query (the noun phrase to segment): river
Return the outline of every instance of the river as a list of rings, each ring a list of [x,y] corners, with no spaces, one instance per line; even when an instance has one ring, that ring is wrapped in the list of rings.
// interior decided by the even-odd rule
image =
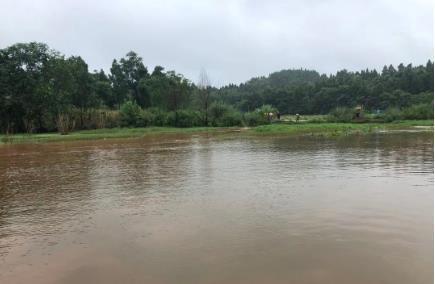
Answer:
[[[433,133],[395,132],[332,138],[310,137],[254,137],[210,135],[166,135],[137,139],[105,140],[13,145],[0,145],[0,283],[251,283],[347,284],[388,283],[433,283]]]

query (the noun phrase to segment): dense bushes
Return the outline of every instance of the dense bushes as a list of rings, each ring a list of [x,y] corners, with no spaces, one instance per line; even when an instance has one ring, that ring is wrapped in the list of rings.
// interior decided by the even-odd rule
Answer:
[[[418,119],[433,119],[434,115],[433,108],[433,102],[428,104],[419,104],[413,105],[409,107],[401,109],[396,107],[392,107],[388,108],[385,112],[379,115],[379,119],[380,118],[387,122],[391,122],[393,121],[407,119],[411,120]]]
[[[339,71],[334,75],[323,75],[311,70],[284,70],[262,77],[254,78],[244,83],[216,88],[209,85],[209,80],[205,74],[197,85],[174,71],[167,71],[161,66],[155,66],[154,71],[148,70],[139,54],[130,51],[122,58],[113,60],[109,75],[102,70],[90,73],[87,63],[79,56],[65,56],[42,43],[33,42],[16,44],[0,49],[0,133],[32,132],[48,132],[57,131],[65,133],[71,130],[118,127],[175,126],[180,127],[203,126],[228,126],[268,124],[275,119],[276,107],[283,113],[325,114],[331,111],[330,121],[344,122],[353,120],[351,109],[341,108],[333,110],[336,106],[352,107],[362,103],[367,110],[385,110],[389,107],[394,106],[378,116],[379,120],[392,121],[400,119],[425,119],[433,117],[433,61],[428,61],[426,65],[414,66],[410,65],[385,66],[381,72],[374,70],[365,70],[358,72]],[[358,118],[359,122],[370,120]]]
[[[252,126],[268,124],[275,118],[273,117],[269,117],[270,112],[271,113],[276,114],[278,110],[270,105],[262,105],[261,107],[256,109],[252,112],[247,112],[243,114],[243,118],[244,124],[248,126]]]
[[[129,127],[140,126],[141,122],[142,114],[142,110],[136,103],[131,101],[127,101],[127,102],[121,105],[119,113],[120,113],[120,126],[125,127]]]
[[[211,126],[221,126],[219,127],[228,126],[238,126],[242,125],[242,117],[241,113],[232,106],[225,104],[221,102],[214,102],[209,109],[209,117]]]
[[[434,111],[433,100],[432,103],[424,104],[420,104],[414,105],[404,109],[404,118],[407,119],[433,119],[434,115]]]
[[[370,118],[361,120],[359,121],[372,121],[371,117],[378,121],[391,122],[400,120],[433,119],[434,115],[433,108],[433,101],[430,103],[425,103],[412,105],[408,107],[402,108],[396,107],[396,106],[387,108],[384,112],[374,115],[370,115]],[[333,122],[350,122],[355,121],[355,112],[352,108],[348,108],[338,107],[329,113],[328,117],[328,121]],[[362,118],[364,117],[362,113]]]
[[[328,121],[333,122],[351,122],[354,117],[354,110],[351,108],[341,107],[337,107],[329,113],[328,117]]]
[[[390,122],[404,119],[404,116],[402,111],[397,107],[390,107],[383,113],[377,116],[379,118],[386,122]]]
[[[263,106],[252,112],[248,112],[243,114],[232,106],[221,102],[215,102],[211,104],[208,110],[208,114],[209,120],[208,125],[205,125],[201,111],[186,109],[175,111],[166,112],[158,108],[152,108],[142,109],[137,103],[130,101],[126,101],[120,108],[118,122],[117,126],[126,127],[168,126],[173,127],[190,127],[207,126],[220,127],[241,126],[245,125],[252,126],[270,123],[272,119],[265,114],[271,113],[275,113],[276,109],[268,105]]]
[[[186,110],[184,109],[176,111],[166,112],[156,108],[146,109],[142,109],[137,103],[130,101],[128,101],[121,105],[119,113],[120,114],[119,121],[119,126],[124,127],[136,127],[159,126],[188,127],[202,126],[202,121],[200,111]]]
[[[175,111],[167,113],[166,126],[181,127],[189,127],[202,126],[202,122],[201,115],[199,111],[187,110],[178,110],[180,111]]]

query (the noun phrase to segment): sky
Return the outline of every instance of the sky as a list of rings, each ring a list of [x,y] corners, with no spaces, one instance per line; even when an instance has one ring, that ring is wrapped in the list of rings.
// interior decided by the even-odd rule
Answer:
[[[174,70],[196,83],[202,68],[206,70],[212,84],[216,86],[243,82],[253,77],[264,76],[279,70],[297,68],[312,69],[328,74],[344,69],[355,71],[368,68],[380,70],[384,65],[404,63],[423,64],[434,57],[433,32],[433,0],[257,0],[199,0],[195,1],[179,0],[92,0],[0,0],[0,49],[18,42],[38,41],[44,43],[66,55],[80,55],[88,63],[90,70],[99,69],[109,70],[113,59],[123,57],[130,49],[139,54],[150,71],[158,64],[169,70]]]

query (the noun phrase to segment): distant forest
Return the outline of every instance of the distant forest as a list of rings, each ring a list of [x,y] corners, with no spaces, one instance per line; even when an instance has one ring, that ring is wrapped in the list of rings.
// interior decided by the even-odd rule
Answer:
[[[382,111],[390,107],[405,108],[412,105],[433,104],[434,64],[429,59],[425,66],[400,65],[396,67],[390,65],[385,67],[380,71],[367,69],[357,72],[342,70],[333,75],[320,74],[313,70],[295,69],[276,72],[266,77],[258,77],[238,85],[233,84],[219,88],[211,87],[207,76],[203,71],[198,82],[192,82],[173,71],[166,71],[162,66],[156,66],[152,71],[147,69],[141,57],[134,52],[128,52],[124,58],[113,60],[109,74],[102,70],[90,72],[87,63],[79,56],[67,57],[41,43],[19,43],[0,50],[0,131],[11,132],[55,131],[59,126],[59,119],[68,124],[68,115],[74,122],[73,128],[80,129],[100,127],[119,126],[108,118],[124,107],[124,111],[136,113],[133,119],[138,121],[120,123],[120,126],[150,125],[172,125],[176,126],[219,125],[217,118],[220,112],[233,111],[248,113],[267,105],[283,114],[326,114],[338,107],[354,107],[360,104],[367,112]],[[182,124],[183,117],[195,116],[198,122]],[[104,123],[101,117],[93,118],[93,123],[88,122],[94,113],[104,114]],[[167,113],[166,117],[159,123],[158,113]],[[171,114],[174,122],[170,124]],[[142,110],[149,111],[144,114]]]

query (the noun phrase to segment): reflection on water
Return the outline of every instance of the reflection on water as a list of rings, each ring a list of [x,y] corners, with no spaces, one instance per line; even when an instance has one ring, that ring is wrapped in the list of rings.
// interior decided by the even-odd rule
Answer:
[[[100,141],[31,145],[8,145],[0,147],[0,283],[418,283],[433,283],[433,133],[395,133],[345,137],[337,139],[303,138],[261,138],[190,136],[166,136],[141,139]]]

